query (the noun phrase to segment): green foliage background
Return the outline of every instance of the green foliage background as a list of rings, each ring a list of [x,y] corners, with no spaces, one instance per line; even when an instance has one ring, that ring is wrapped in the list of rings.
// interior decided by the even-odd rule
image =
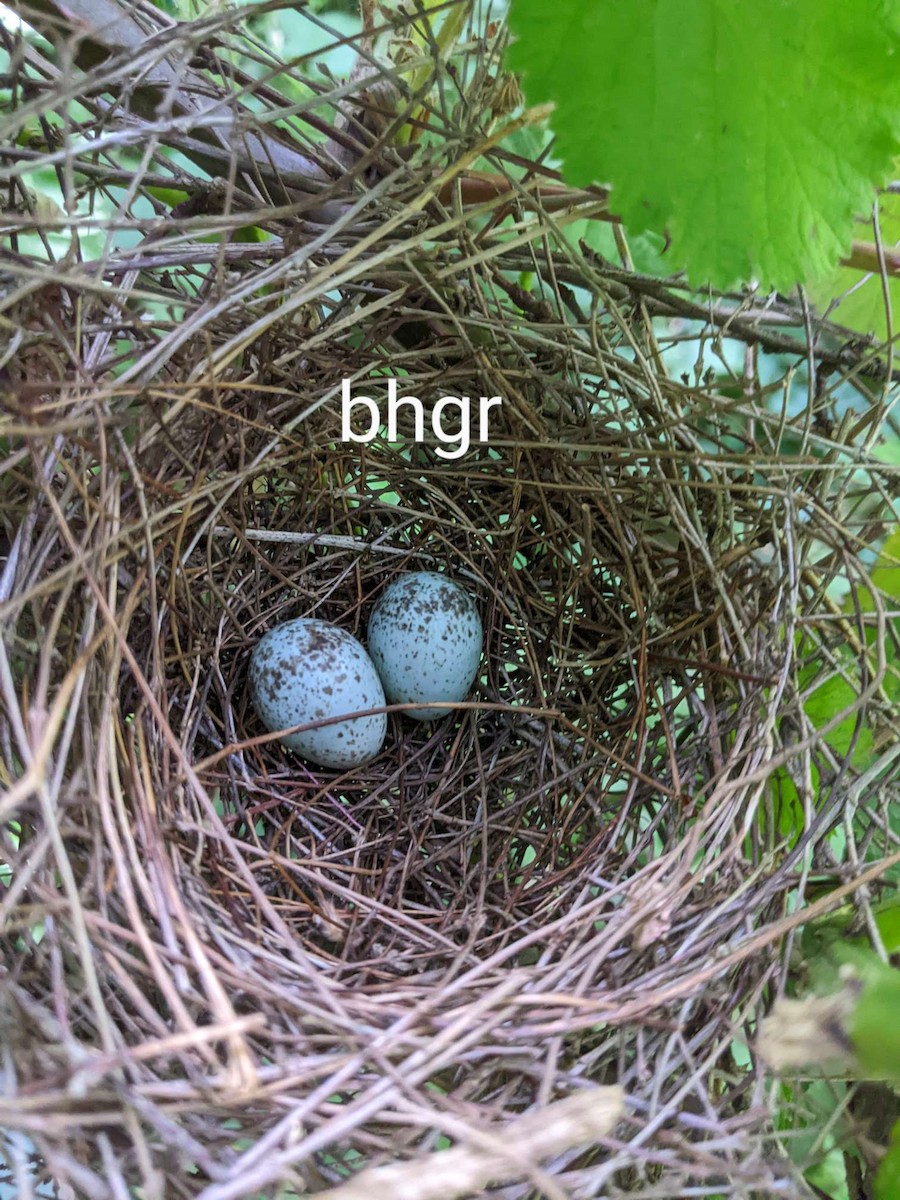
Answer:
[[[836,0],[758,0],[694,0],[689,4],[609,0],[514,0],[510,22],[518,39],[511,52],[512,66],[524,72],[525,93],[531,103],[554,101],[557,147],[571,183],[610,183],[613,209],[634,233],[651,231],[671,237],[670,269],[686,269],[692,282],[725,287],[751,280],[781,288],[826,275],[849,248],[855,215],[869,211],[875,187],[885,182],[900,147],[900,12],[896,3]]]

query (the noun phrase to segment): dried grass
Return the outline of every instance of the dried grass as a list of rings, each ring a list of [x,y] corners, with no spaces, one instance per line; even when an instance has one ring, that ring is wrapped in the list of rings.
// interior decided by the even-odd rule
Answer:
[[[754,295],[698,297],[602,262],[564,237],[564,225],[598,202],[549,213],[517,183],[473,212],[433,183],[457,173],[478,137],[477,112],[446,97],[429,149],[337,194],[338,220],[320,227],[255,195],[245,176],[205,193],[189,213],[166,218],[149,187],[173,181],[162,143],[181,135],[171,114],[142,146],[136,121],[93,100],[128,70],[107,61],[66,86],[96,112],[56,157],[63,187],[106,206],[110,234],[133,218],[144,236],[129,250],[111,240],[100,261],[4,255],[7,394],[0,423],[1,818],[8,869],[1,896],[4,1085],[0,1113],[8,1169],[24,1190],[28,1153],[62,1195],[233,1198],[323,1190],[361,1166],[413,1162],[425,1196],[444,1178],[440,1146],[483,1141],[485,1128],[584,1088],[621,1085],[627,1113],[611,1136],[593,1130],[520,1153],[515,1181],[503,1153],[477,1167],[504,1197],[683,1196],[706,1188],[743,1196],[807,1195],[773,1131],[764,1068],[738,1051],[785,977],[786,953],[813,878],[833,880],[819,912],[852,894],[863,907],[897,847],[886,809],[898,787],[885,647],[893,631],[867,578],[865,553],[896,509],[890,473],[873,453],[888,397],[880,348],[849,343],[799,305]],[[374,599],[397,573],[426,565],[467,581],[484,614],[487,652],[475,696],[452,717],[426,726],[392,714],[386,748],[368,768],[346,775],[317,770],[285,752],[259,726],[245,694],[248,652],[276,621],[315,613],[362,635]],[[448,463],[430,443],[341,443],[340,380],[366,378],[376,365],[417,395],[503,395],[489,442]],[[864,772],[812,725],[802,701],[815,685],[846,679],[843,717],[864,715],[879,744]],[[694,379],[669,378],[657,315],[697,317],[706,352]],[[35,90],[38,56],[32,49],[15,66],[33,85],[5,116],[8,148],[28,111],[65,112],[65,76]],[[48,230],[23,190],[28,155],[5,153],[15,225]],[[723,334],[748,346],[730,390],[702,376],[725,353]],[[157,56],[222,31],[211,17],[148,44]],[[270,242],[199,241],[249,223],[253,204]],[[791,803],[806,811],[803,838],[784,844]],[[844,823],[847,861],[831,860],[826,835]],[[521,165],[497,149],[493,169],[521,182]],[[756,367],[777,362],[783,375],[762,387]],[[311,136],[302,114],[289,120],[300,142]],[[466,69],[489,71],[476,46]],[[840,581],[856,607],[831,600]],[[805,398],[791,378],[809,367]],[[862,402],[847,416],[846,384]]]

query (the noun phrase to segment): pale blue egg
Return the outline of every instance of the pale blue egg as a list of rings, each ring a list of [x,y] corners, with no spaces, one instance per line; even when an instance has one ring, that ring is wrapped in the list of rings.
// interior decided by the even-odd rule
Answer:
[[[413,572],[401,576],[388,585],[373,609],[368,626],[368,649],[382,681],[387,699],[393,703],[460,702],[467,697],[478,670],[482,652],[483,628],[474,600],[461,585],[444,575],[433,572]],[[452,710],[445,708],[406,710],[406,715],[425,721],[435,720]]]
[[[369,655],[351,634],[326,620],[302,618],[283,623],[266,633],[253,650],[248,670],[252,700],[264,725],[272,732],[292,726],[384,706],[385,697],[381,681]],[[381,712],[283,736],[283,743],[310,761],[326,767],[349,768],[362,765],[374,757],[383,745],[387,723],[386,714]]]

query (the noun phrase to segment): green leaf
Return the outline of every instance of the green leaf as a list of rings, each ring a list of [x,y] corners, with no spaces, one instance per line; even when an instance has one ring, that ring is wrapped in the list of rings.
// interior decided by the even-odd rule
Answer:
[[[809,294],[819,310],[835,321],[864,335],[873,334],[880,339],[886,338],[888,332],[883,280],[877,274],[863,275],[858,268],[840,267],[826,277],[811,281],[808,287]],[[879,198],[879,230],[881,241],[886,250],[893,249],[900,241],[900,196],[887,194]],[[893,322],[900,311],[900,279],[892,275],[888,280]],[[856,235],[870,241],[875,240],[870,225],[868,235],[862,230]]]
[[[661,276],[665,276],[671,272],[672,266],[664,256],[665,248],[664,240],[657,235],[646,232],[635,236],[627,236],[628,247],[634,269],[640,273]],[[574,244],[583,241],[592,249],[612,262],[619,262],[619,250],[612,227],[608,222],[587,219],[574,222],[566,227],[567,238]]]
[[[870,573],[869,579],[881,595],[883,609],[896,612],[900,598],[900,528],[896,528],[889,536],[876,565]],[[900,627],[900,618],[888,616],[885,621],[889,629],[883,643],[887,667],[882,686],[885,693],[891,701],[900,700],[900,664],[896,649]],[[865,586],[860,588],[855,596],[848,596],[843,611],[853,615],[857,605],[864,614],[874,612],[876,608],[875,599],[870,588]],[[866,641],[871,646],[880,636],[873,622],[865,630]]]
[[[859,696],[857,691],[844,677],[833,675],[813,691],[805,700],[804,707],[807,715],[817,728],[821,728],[838,713],[853,706]],[[861,771],[871,765],[875,758],[873,731],[864,723],[856,733],[860,722],[858,714],[851,714],[826,735],[825,739],[837,756],[845,757],[853,744],[852,765]],[[859,670],[857,665],[852,663],[849,670]],[[815,664],[810,671],[818,670]],[[801,684],[805,672],[801,672]]]
[[[863,987],[850,1022],[850,1038],[862,1070],[862,1078],[900,1080],[900,971],[885,965],[869,951],[864,959],[860,956],[854,964],[863,979]]]
[[[792,849],[796,845],[806,828],[806,812],[794,782],[784,768],[780,768],[772,774],[770,782],[770,794],[778,833]],[[817,768],[813,765],[811,769],[811,783],[814,797],[818,800],[819,790],[819,776]],[[762,828],[768,828],[769,815],[766,809],[761,809],[759,815]]]
[[[833,986],[841,963],[855,962],[854,956],[859,952],[870,956],[872,952],[868,935],[850,937],[849,932],[858,922],[858,914],[854,906],[848,905],[812,921],[800,933],[800,945],[805,958],[816,967],[817,985]],[[900,951],[900,895],[894,893],[887,899],[873,908],[873,916],[886,954],[892,955]]]
[[[234,242],[245,243],[259,243],[267,241],[271,239],[272,235],[257,225],[240,227],[236,232],[234,238]]]
[[[879,1165],[874,1187],[874,1200],[895,1200],[900,1194],[900,1121],[893,1127],[890,1144],[884,1157]]]
[[[900,10],[889,0],[756,0],[694,0],[689,4],[661,3],[657,0],[513,0],[510,21],[518,40],[511,49],[511,66],[523,72],[528,103],[555,101],[557,148],[573,185],[599,181],[612,184],[612,207],[634,234],[646,229],[670,236],[670,270],[685,266],[692,280],[724,286],[752,278],[787,289],[795,280],[823,276],[850,245],[853,217],[870,209],[874,187],[883,182],[900,147]]]
[[[819,1194],[827,1196],[832,1200],[847,1200],[848,1195],[845,1162],[843,1152],[837,1148],[833,1148],[815,1164],[804,1172],[804,1178],[811,1184],[819,1189]],[[815,1131],[810,1139],[811,1149],[816,1146],[816,1142],[821,1136],[821,1131]]]
[[[900,599],[900,526],[889,537],[879,558],[878,566],[871,572],[871,580],[881,592],[895,600]]]
[[[890,901],[878,907],[875,911],[875,921],[886,953],[892,955],[900,952],[900,897],[895,897]]]
[[[188,193],[182,189],[161,187],[157,186],[147,186],[146,191],[156,199],[165,204],[174,207],[188,198]]]

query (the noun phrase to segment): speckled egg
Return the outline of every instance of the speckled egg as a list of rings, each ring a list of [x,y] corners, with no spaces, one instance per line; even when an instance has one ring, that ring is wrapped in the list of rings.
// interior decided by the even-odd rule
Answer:
[[[382,681],[387,698],[392,703],[431,702],[458,702],[466,699],[477,672],[482,652],[483,634],[482,623],[472,598],[461,585],[441,574],[432,572],[415,572],[401,576],[388,585],[373,609],[368,626],[368,649]],[[425,721],[436,720],[451,709],[408,709],[406,715]]]
[[[248,671],[252,700],[265,727],[271,731],[385,705],[385,697],[381,681],[369,655],[350,633],[325,620],[301,618],[281,624],[264,635],[253,650]],[[285,735],[282,743],[314,763],[332,768],[349,768],[362,765],[379,753],[386,733],[387,719],[383,712]]]

